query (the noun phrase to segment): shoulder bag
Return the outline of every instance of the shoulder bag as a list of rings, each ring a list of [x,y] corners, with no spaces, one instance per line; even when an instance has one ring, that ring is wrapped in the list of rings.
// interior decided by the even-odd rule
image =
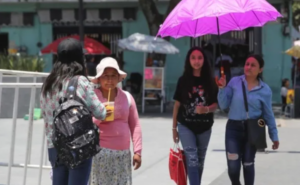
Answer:
[[[265,120],[261,117],[257,119],[249,119],[248,103],[247,98],[245,86],[244,82],[242,81],[243,96],[244,100],[244,104],[246,111],[247,118],[246,121],[246,129],[248,141],[251,145],[256,147],[258,149],[263,149],[267,148],[266,135],[266,124]]]

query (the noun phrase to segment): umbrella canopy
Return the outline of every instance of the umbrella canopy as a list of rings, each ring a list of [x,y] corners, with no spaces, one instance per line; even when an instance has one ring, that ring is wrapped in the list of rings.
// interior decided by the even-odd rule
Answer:
[[[99,42],[93,39],[86,37],[84,39],[84,49],[85,49],[87,54],[92,54],[96,55],[100,54],[104,54],[108,55],[111,54],[111,51],[102,44]],[[73,35],[75,36],[70,36],[61,38],[56,40],[41,50],[41,52],[42,54],[57,53],[57,48],[60,42],[65,39],[69,38],[73,38],[79,40],[80,40],[80,37],[77,35]]]
[[[281,17],[280,13],[271,5],[265,0],[182,0],[172,11],[161,26],[157,35],[163,37],[170,36],[176,38],[184,37],[185,36],[196,37],[208,34],[221,34],[235,30],[242,30],[251,27],[262,26],[269,21],[275,21],[279,17]]]
[[[135,33],[128,37],[129,38],[122,39],[118,41],[118,46],[123,50],[127,50],[139,52],[152,53],[170,54],[174,54],[179,53],[179,50],[173,45],[169,42],[163,39],[138,33]]]
[[[296,45],[294,46],[289,49],[285,51],[286,54],[297,58],[300,58],[300,46]]]

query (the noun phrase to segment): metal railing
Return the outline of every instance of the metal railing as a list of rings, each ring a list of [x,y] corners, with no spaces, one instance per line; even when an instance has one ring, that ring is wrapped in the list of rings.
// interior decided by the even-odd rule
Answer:
[[[26,185],[27,173],[28,168],[38,168],[39,170],[38,184],[41,185],[42,170],[52,168],[49,166],[43,165],[44,158],[45,144],[45,128],[43,125],[43,130],[41,134],[42,144],[40,151],[41,158],[39,164],[30,164],[31,153],[32,141],[32,136],[34,117],[34,108],[36,96],[36,92],[37,88],[41,88],[43,83],[37,83],[37,77],[45,77],[49,75],[48,73],[42,73],[21,71],[7,70],[0,69],[0,102],[2,102],[2,88],[14,88],[15,90],[14,94],[13,107],[12,124],[11,139],[9,156],[9,160],[7,163],[3,162],[0,163],[0,166],[7,166],[8,168],[6,185],[10,185],[11,182],[12,167],[20,167],[24,168],[23,182],[21,184]],[[16,134],[18,108],[19,94],[19,90],[24,88],[31,88],[30,100],[29,111],[29,120],[26,146],[25,161],[23,165],[22,163],[18,164],[14,163],[15,146]],[[3,83],[3,77],[16,77],[16,83]],[[20,83],[20,77],[33,77],[33,83]]]
[[[47,160],[47,152],[43,152],[46,150],[45,141],[45,126],[42,127],[42,131],[41,135],[42,139],[42,144],[40,150],[40,156],[41,156],[39,164],[30,164],[31,155],[32,141],[33,132],[34,112],[37,89],[42,87],[42,83],[37,83],[37,78],[43,77],[47,77],[50,73],[29,72],[25,71],[9,70],[0,69],[0,102],[2,102],[2,88],[15,88],[13,104],[12,124],[11,139],[9,157],[9,162],[0,162],[0,166],[8,167],[8,172],[6,184],[9,185],[11,184],[12,167],[24,168],[23,182],[21,184],[26,185],[27,173],[27,168],[38,168],[39,170],[38,184],[41,185],[42,175],[42,169],[51,169],[51,166],[46,166]],[[24,163],[14,163],[16,132],[18,114],[19,90],[24,88],[31,88],[30,100],[29,107],[29,120],[26,146],[25,161]],[[33,77],[33,83],[24,83],[20,82],[20,77]],[[16,78],[16,82],[3,83],[3,77],[11,77]],[[120,84],[119,82],[118,87],[122,88],[121,82]],[[94,78],[89,76],[89,80]],[[98,85],[94,84],[94,88]],[[1,112],[1,105],[0,107],[0,114]],[[44,159],[45,161],[44,166],[43,163]]]

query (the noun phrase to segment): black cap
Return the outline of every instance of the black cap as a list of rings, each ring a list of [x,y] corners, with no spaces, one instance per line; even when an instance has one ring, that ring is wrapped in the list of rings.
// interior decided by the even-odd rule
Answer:
[[[58,60],[64,63],[75,62],[73,61],[78,61],[78,62],[82,60],[84,53],[83,48],[80,41],[72,38],[67,38],[60,42],[57,49]]]

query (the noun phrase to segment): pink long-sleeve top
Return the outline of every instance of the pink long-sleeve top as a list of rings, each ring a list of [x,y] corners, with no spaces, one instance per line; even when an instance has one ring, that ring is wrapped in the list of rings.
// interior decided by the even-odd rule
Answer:
[[[114,121],[107,122],[94,119],[94,123],[99,126],[100,132],[100,147],[116,150],[126,150],[130,148],[130,138],[132,138],[133,146],[133,150],[135,154],[141,155],[142,149],[142,136],[141,129],[139,121],[139,117],[136,104],[132,96],[130,94],[131,102],[130,108],[127,96],[122,90],[118,88],[117,95],[115,98],[114,108]],[[95,93],[98,97],[101,102],[107,102],[107,99],[103,97],[101,92],[99,89],[95,89]]]

